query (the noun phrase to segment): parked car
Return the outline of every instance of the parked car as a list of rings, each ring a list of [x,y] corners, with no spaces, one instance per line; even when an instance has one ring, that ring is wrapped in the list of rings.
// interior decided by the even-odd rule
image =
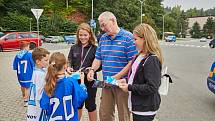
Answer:
[[[4,36],[5,34],[2,32],[0,32],[0,37]]]
[[[174,35],[170,35],[166,37],[165,38],[166,42],[176,42],[176,36]]]
[[[210,47],[213,48],[215,47],[215,39],[214,39],[210,41],[209,44]]]
[[[206,42],[208,40],[204,37],[200,39],[200,42]]]
[[[42,40],[43,43],[45,41],[45,37],[42,35],[40,35],[40,39]]]
[[[54,43],[63,42],[64,40],[65,39],[61,36],[48,36],[46,37],[44,42]]]
[[[77,39],[76,35],[67,35],[69,36],[64,36],[65,42],[68,44],[75,44]]]
[[[10,33],[9,33],[5,35],[0,38],[0,51],[15,49],[20,49],[20,43],[21,41],[25,41],[30,42],[30,49],[33,49],[37,47],[42,45],[42,43],[41,39],[38,39],[38,35],[36,33],[30,32],[12,32]]]

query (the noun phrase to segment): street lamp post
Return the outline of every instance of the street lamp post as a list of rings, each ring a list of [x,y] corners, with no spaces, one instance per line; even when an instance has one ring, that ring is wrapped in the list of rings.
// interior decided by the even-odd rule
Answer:
[[[141,19],[141,23],[142,23],[142,19],[143,13],[142,12],[144,0],[139,0],[139,1],[141,4],[141,17],[140,15]]]
[[[90,24],[93,30],[94,33],[96,28],[94,17],[93,15],[94,9],[94,1],[92,0],[92,8],[91,13],[92,11],[91,15],[91,19]]]
[[[162,40],[164,40],[164,33],[165,29],[164,31],[165,27],[165,16],[169,14],[170,13],[165,13],[167,14],[162,15],[163,19],[163,31]]]
[[[69,5],[68,1],[69,0],[66,0],[66,6],[68,10],[68,3]]]
[[[163,15],[163,29],[162,40],[164,40],[164,30],[165,24],[164,26],[165,22],[164,23],[165,19],[164,20],[165,15]]]
[[[93,0],[92,1],[92,11],[91,16],[93,21]]]
[[[32,18],[30,18],[30,33],[32,31],[31,28],[31,24]]]

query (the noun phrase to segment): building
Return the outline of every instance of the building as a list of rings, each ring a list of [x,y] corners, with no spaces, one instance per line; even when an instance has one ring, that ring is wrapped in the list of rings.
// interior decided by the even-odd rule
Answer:
[[[188,18],[188,31],[193,28],[192,27],[196,21],[197,22],[198,22],[200,26],[201,29],[203,29],[204,24],[206,24],[208,18],[211,17],[214,19],[215,19],[215,17],[213,16],[208,16],[204,17],[194,17]]]

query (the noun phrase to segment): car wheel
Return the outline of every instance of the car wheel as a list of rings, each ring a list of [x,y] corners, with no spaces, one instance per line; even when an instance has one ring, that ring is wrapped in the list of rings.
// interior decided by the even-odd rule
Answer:
[[[36,48],[36,44],[34,43],[30,43],[30,48],[31,50],[35,48]]]
[[[3,49],[1,45],[0,48],[0,52],[3,52]]]
[[[209,47],[214,48],[214,45],[212,44],[209,45],[211,46]]]

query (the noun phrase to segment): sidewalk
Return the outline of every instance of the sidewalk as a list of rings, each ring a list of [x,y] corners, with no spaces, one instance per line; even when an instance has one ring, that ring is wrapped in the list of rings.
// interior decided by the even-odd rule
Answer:
[[[12,62],[14,57],[17,52],[4,52],[0,53],[0,97],[0,121],[24,121],[26,120],[25,115],[26,117],[26,110],[27,108],[22,105],[24,104],[23,102],[20,89],[16,76],[16,72],[12,70]],[[97,97],[96,101],[98,108],[96,109],[99,109],[100,97],[101,93],[101,89],[98,89],[97,93]],[[89,121],[88,116],[86,109],[84,109],[82,120],[83,121]],[[60,51],[66,55],[69,52],[68,49],[64,49]],[[117,121],[118,117],[117,114],[117,110],[116,112],[116,121]],[[102,75],[100,74],[99,74],[100,76]],[[159,120],[154,120],[157,121]]]

